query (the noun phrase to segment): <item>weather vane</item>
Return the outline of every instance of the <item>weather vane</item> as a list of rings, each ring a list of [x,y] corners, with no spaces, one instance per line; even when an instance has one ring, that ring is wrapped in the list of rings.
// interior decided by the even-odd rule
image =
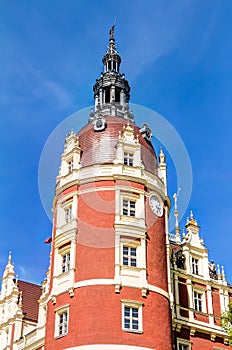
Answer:
[[[109,32],[110,37],[110,41],[112,39],[114,39],[114,29],[116,25],[116,17],[114,23]]]

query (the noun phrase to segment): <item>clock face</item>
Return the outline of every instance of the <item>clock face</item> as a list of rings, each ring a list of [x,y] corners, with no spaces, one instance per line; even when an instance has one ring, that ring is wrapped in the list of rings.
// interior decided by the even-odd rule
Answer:
[[[154,195],[150,196],[150,206],[152,210],[158,217],[162,217],[163,213],[163,206],[160,200]]]

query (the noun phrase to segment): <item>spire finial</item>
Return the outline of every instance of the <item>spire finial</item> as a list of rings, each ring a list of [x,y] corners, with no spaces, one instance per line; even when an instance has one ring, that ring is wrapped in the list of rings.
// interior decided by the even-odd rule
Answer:
[[[10,250],[8,258],[8,263],[11,264],[12,260],[12,253]]]
[[[160,164],[164,164],[165,166],[165,157],[166,159],[164,152],[163,153],[163,149],[164,148],[160,147],[160,151],[159,158]],[[174,194],[173,197],[174,199]],[[177,194],[176,196],[178,196]]]
[[[109,33],[110,37],[110,41],[113,40],[114,41],[115,40],[114,37],[114,31],[116,24],[116,17],[113,25],[110,29]]]
[[[175,223],[175,227],[176,237],[178,240],[179,242],[180,238],[180,231],[178,219],[179,213],[178,214],[178,209],[177,200],[179,195],[180,189],[179,187],[177,193],[174,193],[173,197],[174,199],[174,214],[176,222]]]

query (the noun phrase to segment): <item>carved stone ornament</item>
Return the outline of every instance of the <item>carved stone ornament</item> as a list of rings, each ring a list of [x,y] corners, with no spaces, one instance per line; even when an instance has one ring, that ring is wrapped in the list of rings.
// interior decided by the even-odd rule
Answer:
[[[142,128],[141,127],[140,131],[142,135],[146,140],[151,141],[152,135],[151,129],[149,127],[147,123],[143,123]]]
[[[94,127],[94,131],[98,131],[97,132],[105,130],[106,126],[106,122],[104,118],[103,117],[100,117],[96,118],[93,122]]]
[[[183,250],[179,250],[179,251],[175,253],[176,262],[177,268],[184,269],[185,269],[185,257],[182,251]]]
[[[217,273],[216,270],[216,266],[214,262],[214,260],[210,260],[208,264],[209,270],[209,272],[210,278],[214,279],[218,279]]]

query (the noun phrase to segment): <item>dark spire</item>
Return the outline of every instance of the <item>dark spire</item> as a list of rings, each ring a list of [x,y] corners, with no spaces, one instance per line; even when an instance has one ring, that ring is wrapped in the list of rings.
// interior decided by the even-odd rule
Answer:
[[[130,87],[124,75],[120,73],[121,58],[116,48],[114,33],[116,23],[114,23],[109,32],[109,42],[106,54],[103,56],[102,61],[104,66],[104,70],[101,74],[101,78],[97,79],[95,85],[93,86],[95,102],[95,111],[91,113],[90,119],[92,120],[100,116],[118,116],[123,117],[132,121],[133,117],[129,110],[128,104],[130,97]]]
[[[104,65],[104,72],[111,71],[117,72],[119,73],[120,64],[121,62],[121,58],[117,51],[115,43],[114,33],[115,25],[117,24],[114,24],[111,28],[109,32],[110,37],[109,38],[109,42],[108,49],[106,53],[103,57],[102,61]]]

